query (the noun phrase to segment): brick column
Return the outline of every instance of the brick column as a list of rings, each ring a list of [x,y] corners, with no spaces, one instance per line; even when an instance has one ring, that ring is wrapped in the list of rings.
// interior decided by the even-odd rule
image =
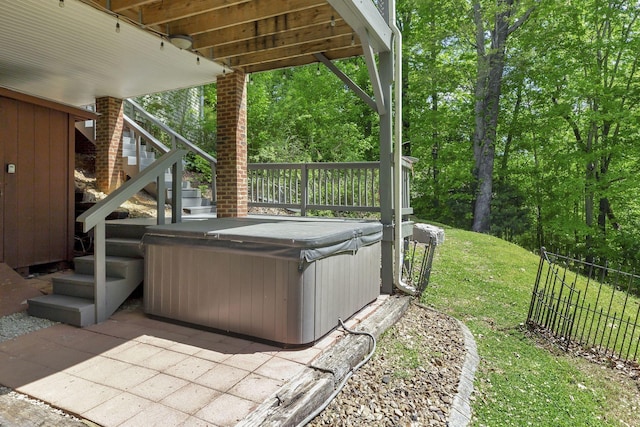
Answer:
[[[234,72],[217,78],[217,138],[216,143],[217,165],[217,217],[242,217],[247,216],[248,210],[247,175],[246,94],[246,84],[245,73],[240,71]]]
[[[96,98],[96,112],[100,114],[96,122],[96,184],[99,190],[108,194],[120,186],[123,181],[122,162],[121,164],[122,150],[123,112],[123,103],[122,99],[108,97]]]

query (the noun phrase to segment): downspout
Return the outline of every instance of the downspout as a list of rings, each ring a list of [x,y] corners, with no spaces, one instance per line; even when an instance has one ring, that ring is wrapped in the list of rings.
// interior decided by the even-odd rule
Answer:
[[[395,76],[395,105],[394,128],[395,141],[394,164],[395,179],[394,198],[395,223],[394,236],[395,272],[395,285],[401,291],[412,296],[416,294],[416,289],[402,281],[402,275],[404,259],[403,255],[402,236],[402,36],[400,31],[396,24],[395,6],[389,20],[389,24],[394,36],[395,48],[395,62],[394,66]]]

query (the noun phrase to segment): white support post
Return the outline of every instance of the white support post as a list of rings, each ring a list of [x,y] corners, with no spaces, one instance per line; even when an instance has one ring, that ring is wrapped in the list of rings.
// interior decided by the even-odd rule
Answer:
[[[106,276],[106,239],[105,234],[106,230],[105,221],[103,220],[97,223],[94,228],[94,295],[95,317],[96,324],[107,320]]]

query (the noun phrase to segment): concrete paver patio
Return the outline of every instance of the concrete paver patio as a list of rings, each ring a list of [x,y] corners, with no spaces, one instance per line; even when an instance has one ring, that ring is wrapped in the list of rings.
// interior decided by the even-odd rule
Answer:
[[[336,330],[311,347],[300,349],[287,349],[149,318],[138,308],[118,311],[108,321],[83,329],[61,324],[34,332],[0,344],[0,384],[104,426],[174,425],[179,426],[233,426],[248,415],[293,377],[308,369],[312,360],[331,347],[345,333]],[[387,297],[381,297],[347,322],[351,329],[377,310]]]

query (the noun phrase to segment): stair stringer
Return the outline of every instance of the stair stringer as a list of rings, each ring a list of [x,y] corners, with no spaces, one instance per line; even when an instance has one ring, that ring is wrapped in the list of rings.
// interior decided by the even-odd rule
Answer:
[[[143,281],[144,277],[144,258],[132,258],[107,256],[107,264],[111,260],[116,259],[127,260],[126,274],[122,274],[118,277],[114,274],[108,274],[108,279],[106,283],[106,299],[107,317],[111,316],[120,306]],[[93,270],[93,255],[83,257],[87,265],[82,268],[76,267],[76,271],[81,273],[85,271],[87,267]],[[92,281],[91,297],[93,300],[93,289],[95,281]]]
[[[75,259],[75,272],[69,275],[65,275],[53,278],[53,293],[29,299],[28,313],[33,316],[70,324],[75,326],[84,327],[96,324],[94,296],[95,289],[94,266],[94,257],[90,255]],[[107,239],[106,271],[107,275],[105,294],[107,317],[112,315],[120,306],[142,282],[144,278],[144,261],[143,254],[138,247],[146,226],[113,221],[107,227],[108,233],[111,237]],[[108,242],[114,238],[117,244],[113,245]]]

